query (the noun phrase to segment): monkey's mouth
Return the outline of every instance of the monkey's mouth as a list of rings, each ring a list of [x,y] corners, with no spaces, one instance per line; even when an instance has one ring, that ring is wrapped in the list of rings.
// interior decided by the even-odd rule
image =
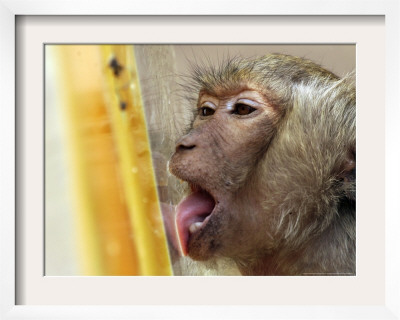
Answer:
[[[216,205],[216,202],[213,196],[207,191],[195,184],[189,183],[191,189],[191,193],[179,203],[176,209],[176,224],[181,250],[183,255],[188,255],[188,244],[192,235],[200,231],[206,224]]]

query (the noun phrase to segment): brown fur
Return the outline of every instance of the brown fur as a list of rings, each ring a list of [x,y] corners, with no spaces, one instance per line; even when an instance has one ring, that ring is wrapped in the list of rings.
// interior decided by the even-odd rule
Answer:
[[[204,189],[216,199],[217,205],[207,224],[191,237],[189,244],[189,256],[196,260],[206,260],[222,257],[233,259],[243,275],[268,275],[355,274],[355,86],[352,77],[340,79],[332,73],[307,60],[284,55],[269,55],[252,60],[232,59],[217,67],[194,68],[194,80],[187,89],[201,93],[197,100],[198,108],[203,101],[213,100],[217,106],[215,113],[209,116],[197,116],[189,133],[178,142],[176,151],[170,162],[170,171],[178,177]],[[245,116],[229,113],[227,106],[237,100],[243,94],[257,101],[257,110]]]

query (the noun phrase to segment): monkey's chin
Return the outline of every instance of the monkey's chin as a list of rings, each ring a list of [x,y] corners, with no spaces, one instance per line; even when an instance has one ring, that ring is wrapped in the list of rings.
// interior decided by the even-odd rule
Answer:
[[[204,227],[207,223],[216,206],[216,202],[211,194],[201,188],[192,186],[192,193],[182,200],[178,205],[176,209],[176,224],[181,250],[183,255],[188,255],[189,244],[192,237],[200,235]]]

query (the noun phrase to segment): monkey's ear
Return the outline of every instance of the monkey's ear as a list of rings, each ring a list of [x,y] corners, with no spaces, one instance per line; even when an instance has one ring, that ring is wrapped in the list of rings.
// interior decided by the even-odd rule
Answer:
[[[350,200],[354,201],[356,197],[356,155],[355,148],[352,148],[350,152],[348,152],[342,164],[339,176],[339,178],[342,182],[342,187],[346,198]]]
[[[345,182],[355,182],[356,178],[356,152],[355,147],[352,147],[347,153],[341,168],[340,172],[340,178]]]

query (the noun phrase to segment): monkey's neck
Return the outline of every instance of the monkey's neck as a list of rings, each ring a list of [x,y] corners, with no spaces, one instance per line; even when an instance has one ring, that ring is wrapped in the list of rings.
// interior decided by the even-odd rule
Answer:
[[[327,229],[320,235],[311,239],[299,248],[283,247],[271,253],[260,255],[258,259],[249,264],[244,264],[239,261],[237,262],[240,272],[244,275],[355,275],[355,221],[354,212],[347,211],[345,215],[337,217]]]

